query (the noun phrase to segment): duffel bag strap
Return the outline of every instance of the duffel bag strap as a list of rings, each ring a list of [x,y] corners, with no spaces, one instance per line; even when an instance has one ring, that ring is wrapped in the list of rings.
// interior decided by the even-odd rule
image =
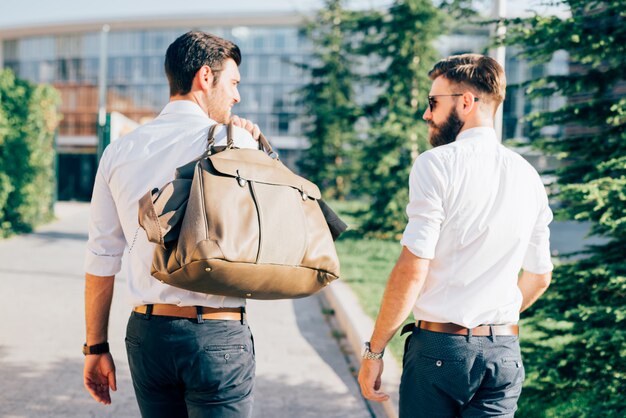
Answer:
[[[278,159],[278,153],[274,151],[271,145],[262,133],[261,133],[258,140],[258,146],[259,150],[265,151],[270,157],[274,159]],[[226,137],[227,135],[227,143],[226,147],[230,149],[234,148],[234,137],[233,133],[234,129],[232,119],[227,126]],[[207,152],[214,145],[215,139],[214,137],[218,124],[214,124],[209,130],[207,144]]]
[[[206,150],[209,151],[214,144],[215,142],[215,133],[217,128],[219,124],[213,124],[209,129],[207,139],[207,145]]]

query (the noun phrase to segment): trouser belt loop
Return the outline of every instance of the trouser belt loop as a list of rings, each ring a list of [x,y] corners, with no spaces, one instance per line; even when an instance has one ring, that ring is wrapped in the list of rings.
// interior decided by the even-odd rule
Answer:
[[[203,307],[201,306],[196,306],[197,318],[197,323],[204,323],[203,314]]]
[[[414,332],[419,333],[421,330],[421,322],[423,321],[419,320],[418,319],[416,326],[416,331]]]
[[[240,321],[243,326],[244,324],[244,317],[245,311],[246,311],[244,306],[243,306],[241,307],[240,308],[240,316],[241,314]]]
[[[468,343],[473,334],[472,332],[472,328],[468,328],[468,329],[467,339]]]
[[[497,340],[497,338],[494,325],[490,325],[489,327],[490,329],[490,333],[492,341],[492,342],[496,342]]]
[[[147,304],[146,307],[146,311],[144,315],[144,319],[146,320],[150,320],[152,315],[153,307],[154,307],[153,304]]]

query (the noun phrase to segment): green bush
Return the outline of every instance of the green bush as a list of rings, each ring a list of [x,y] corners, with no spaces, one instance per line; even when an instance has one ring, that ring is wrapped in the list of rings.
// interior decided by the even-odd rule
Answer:
[[[626,417],[626,331],[624,327],[626,320],[626,98],[624,92],[626,57],[626,0],[610,1],[562,0],[572,13],[568,17],[536,16],[508,21],[506,42],[522,48],[524,57],[533,63],[548,64],[556,51],[567,51],[570,70],[564,74],[543,76],[525,84],[528,99],[543,100],[556,95],[566,99],[560,109],[530,114],[530,139],[543,151],[561,158],[566,162],[553,173],[558,178],[554,196],[560,203],[559,217],[592,223],[592,233],[605,239],[605,243],[589,247],[576,258],[567,258],[554,270],[553,285],[526,318],[538,337],[522,345],[528,377],[520,403],[519,415],[526,417]],[[562,126],[566,135],[550,137],[544,127]]]
[[[0,74],[0,237],[5,237],[15,233],[30,231],[35,226],[52,218],[53,212],[53,205],[55,181],[54,164],[55,157],[54,144],[55,131],[60,117],[57,109],[60,99],[56,90],[49,85],[36,85],[19,79],[9,70],[2,70]]]

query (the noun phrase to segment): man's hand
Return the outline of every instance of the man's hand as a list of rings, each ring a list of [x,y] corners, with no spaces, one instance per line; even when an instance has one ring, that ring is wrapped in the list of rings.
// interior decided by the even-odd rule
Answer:
[[[259,126],[255,124],[249,120],[242,118],[234,114],[231,118],[232,121],[235,126],[241,127],[249,131],[254,139],[258,141],[261,133]]]
[[[112,357],[110,353],[98,355],[88,355],[85,357],[84,376],[84,385],[90,394],[96,401],[107,405],[111,403],[111,399],[109,389],[116,391],[116,383],[115,366]]]
[[[361,362],[361,367],[359,373],[358,380],[362,393],[365,398],[373,401],[382,402],[389,399],[389,395],[383,392],[379,391],[381,386],[381,377],[384,367],[384,363],[382,359],[377,360],[367,359],[363,359]]]

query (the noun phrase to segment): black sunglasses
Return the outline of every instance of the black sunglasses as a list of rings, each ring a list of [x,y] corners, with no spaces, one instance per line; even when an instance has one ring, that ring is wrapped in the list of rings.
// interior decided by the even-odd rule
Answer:
[[[462,92],[457,94],[449,94],[433,95],[429,95],[428,98],[428,105],[431,113],[433,112],[437,102],[436,102],[435,98],[438,97],[454,97],[463,96]],[[474,102],[475,102],[479,101],[479,97],[474,97]]]

